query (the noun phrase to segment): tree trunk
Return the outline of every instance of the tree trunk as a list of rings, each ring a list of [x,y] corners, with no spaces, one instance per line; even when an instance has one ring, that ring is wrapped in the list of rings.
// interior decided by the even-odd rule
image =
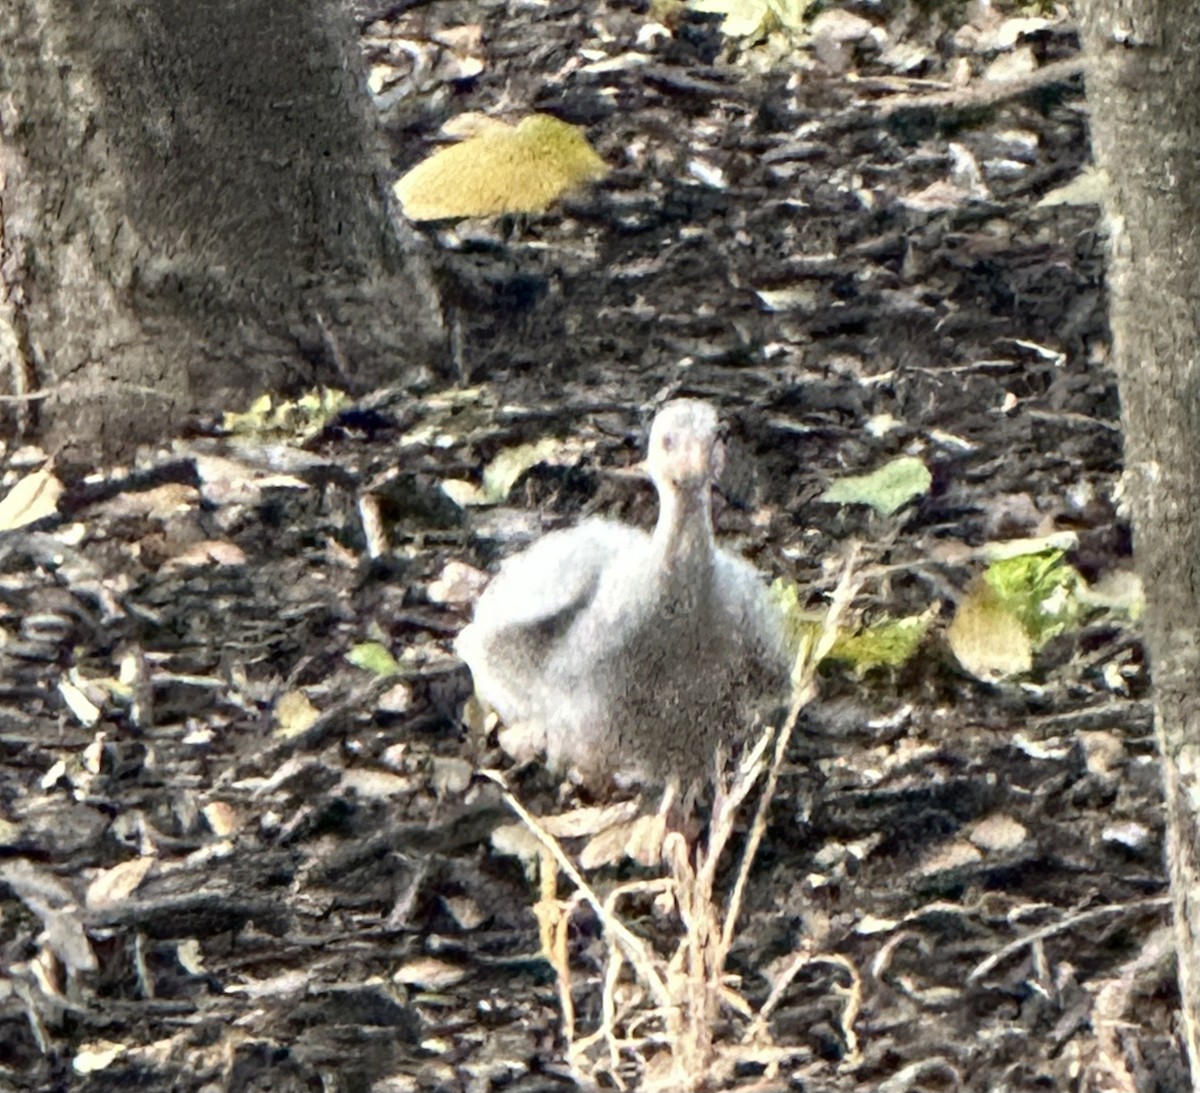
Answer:
[[[1168,828],[1168,852],[1174,904],[1184,1036],[1193,1075],[1200,1076],[1200,606],[1200,254],[1196,235],[1200,224],[1200,62],[1200,8],[1174,0],[1080,0],[1081,19],[1090,60],[1088,91],[1097,161],[1108,172],[1111,243],[1111,315],[1125,435],[1126,495],[1132,507],[1136,555],[1146,594],[1146,638],[1154,680],[1157,732],[1163,762]]]
[[[346,385],[402,380],[438,361],[444,344],[435,292],[416,238],[400,239],[388,215],[378,133],[361,83],[352,26],[337,0],[204,0],[6,0],[0,7],[0,370],[10,427],[39,421],[52,444],[100,442],[110,452],[153,437],[197,406],[219,406],[230,394],[331,380]]]

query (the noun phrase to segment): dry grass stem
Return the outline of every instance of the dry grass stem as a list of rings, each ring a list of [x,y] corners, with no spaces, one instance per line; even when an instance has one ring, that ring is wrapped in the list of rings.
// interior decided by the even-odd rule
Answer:
[[[837,989],[846,998],[839,1022],[848,1053],[842,1064],[842,1069],[850,1069],[858,1064],[860,1056],[857,1039],[853,1026],[861,1009],[862,999],[862,979],[856,967],[843,955],[802,951],[796,954],[774,981],[770,994],[759,1010],[745,1036],[745,1041],[758,1043],[768,1039],[767,1024],[770,1015],[779,1004],[796,975],[804,968],[816,964],[832,965],[843,969],[848,975],[850,982],[848,987]]]
[[[648,973],[647,982],[660,1005],[669,1004],[669,995],[661,978],[654,969],[650,951],[644,941],[631,931],[619,920],[609,915],[602,900],[578,870],[560,844],[519,801],[495,772],[485,770],[482,774],[501,786],[503,799],[534,835],[556,865],[571,880],[580,896],[593,908],[608,935],[612,937],[636,966],[644,967]]]
[[[1022,949],[1060,933],[1072,930],[1086,922],[1109,916],[1170,906],[1171,900],[1170,896],[1159,896],[1117,904],[1102,905],[1071,914],[1040,927],[1026,934],[988,956],[973,969],[967,979],[967,983],[975,983],[988,974],[1001,963]]]
[[[571,904],[564,905],[557,897],[557,867],[550,854],[543,849],[539,875],[541,888],[539,901],[533,908],[538,921],[541,950],[555,970],[561,1011],[564,1023],[573,1026],[575,1020],[573,999],[570,988],[570,974],[567,936],[571,910]]]
[[[772,1043],[767,1022],[801,968],[817,963],[836,965],[850,975],[840,1022],[850,1066],[859,1057],[854,1025],[861,1003],[861,979],[847,958],[805,950],[796,954],[773,984],[772,991],[757,1013],[738,991],[738,981],[725,973],[752,866],[766,831],[768,813],[801,711],[817,694],[817,666],[830,649],[858,588],[856,547],[851,550],[820,632],[806,642],[797,655],[788,714],[779,731],[765,730],[743,756],[732,776],[725,773],[724,755],[718,755],[713,809],[706,841],[694,850],[679,831],[667,831],[660,842],[664,876],[621,883],[601,898],[552,833],[523,807],[494,772],[484,772],[501,786],[505,800],[542,846],[541,895],[537,909],[543,953],[556,972],[569,1063],[581,1078],[590,1082],[602,1077],[619,1089],[629,1088],[629,1066],[638,1074],[636,1087],[644,1091],[700,1089],[731,1075],[737,1061],[760,1061],[773,1076],[780,1063],[798,1052]],[[598,1027],[580,1037],[571,991],[567,930],[573,913],[586,902],[601,924],[606,943]],[[623,903],[650,898],[659,912],[673,912],[681,925],[669,957],[627,927],[620,914]],[[762,783],[732,889],[724,900],[716,892],[718,868],[736,830],[738,817],[750,793]],[[716,1043],[722,1012],[749,1023],[740,1043]],[[559,899],[556,885],[559,870],[570,880],[575,892],[569,900]],[[670,785],[658,813],[663,819],[680,787]]]
[[[721,942],[723,962],[731,946],[749,874],[767,825],[767,815],[789,745],[801,712],[817,694],[817,667],[834,645],[841,624],[859,587],[856,569],[859,547],[853,543],[848,554],[840,581],[835,589],[821,629],[814,639],[805,640],[799,650],[793,672],[793,692],[786,720],[777,737],[766,784],[759,800],[736,880],[727,905]],[[712,852],[718,855],[725,848],[723,843]],[[768,732],[761,743],[764,747],[770,736]],[[722,833],[726,841],[730,831]]]

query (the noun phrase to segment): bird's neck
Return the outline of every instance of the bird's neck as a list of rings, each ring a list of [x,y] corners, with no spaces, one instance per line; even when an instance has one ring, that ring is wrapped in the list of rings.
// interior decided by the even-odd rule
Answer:
[[[712,564],[714,537],[711,510],[710,487],[706,485],[701,490],[689,492],[670,490],[660,490],[660,511],[653,539],[654,553],[661,561],[665,572],[685,577]]]

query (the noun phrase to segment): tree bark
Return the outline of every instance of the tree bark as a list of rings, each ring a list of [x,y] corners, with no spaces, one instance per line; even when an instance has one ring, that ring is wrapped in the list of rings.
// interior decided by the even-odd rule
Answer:
[[[50,444],[99,443],[111,452],[157,435],[197,406],[220,406],[231,394],[332,380],[347,385],[403,380],[439,361],[444,340],[433,282],[415,236],[400,240],[387,208],[382,147],[359,76],[357,45],[343,7],[330,0],[5,0],[0,9],[0,384],[6,389],[9,426],[40,423]]]
[[[1089,62],[1088,89],[1095,156],[1109,177],[1108,204],[1111,238],[1111,319],[1125,435],[1126,492],[1132,511],[1137,563],[1145,586],[1147,643],[1154,683],[1157,732],[1163,765],[1184,1039],[1193,1075],[1200,1077],[1200,608],[1200,176],[1197,160],[1200,138],[1200,9],[1174,0],[1080,0],[1080,15]]]

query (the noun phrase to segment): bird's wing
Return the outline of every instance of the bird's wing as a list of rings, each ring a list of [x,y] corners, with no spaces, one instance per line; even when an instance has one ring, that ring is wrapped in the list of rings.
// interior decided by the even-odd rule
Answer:
[[[565,634],[579,617],[593,607],[606,567],[620,566],[631,553],[638,558],[648,537],[641,532],[599,519],[545,536],[523,552],[505,561],[477,604],[472,622],[460,632],[454,648],[472,670],[478,692],[509,722],[542,716],[537,683],[557,651],[561,653]]]
[[[554,627],[556,618],[575,616],[592,604],[606,567],[622,565],[622,556],[642,545],[646,537],[642,532],[603,520],[590,520],[573,528],[549,533],[523,552],[506,560],[477,604],[474,623],[490,627]]]
[[[780,675],[785,680],[790,673],[791,656],[785,644],[782,610],[774,603],[760,574],[747,562],[724,551],[718,551],[714,571],[717,600],[723,605],[727,620],[736,630],[737,643],[758,667],[770,675]]]

